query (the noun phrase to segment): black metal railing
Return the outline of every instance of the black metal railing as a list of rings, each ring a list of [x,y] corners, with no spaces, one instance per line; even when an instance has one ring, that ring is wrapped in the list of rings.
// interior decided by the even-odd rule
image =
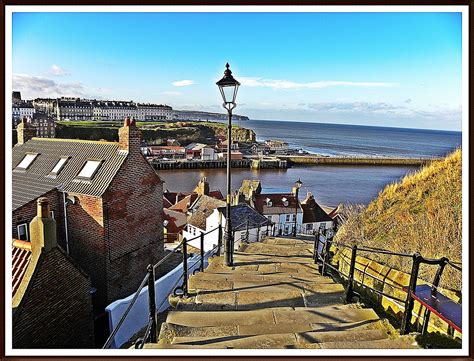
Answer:
[[[377,294],[400,302],[404,305],[404,312],[401,324],[401,329],[400,333],[403,335],[409,333],[411,326],[411,321],[414,304],[414,300],[413,295],[417,285],[419,269],[421,264],[425,264],[439,267],[431,284],[432,292],[438,288],[442,273],[446,266],[450,266],[457,271],[462,271],[461,262],[450,261],[445,257],[438,259],[434,259],[424,258],[421,254],[417,252],[413,254],[398,252],[366,246],[349,245],[341,242],[334,242],[331,237],[327,237],[323,232],[315,235],[313,255],[314,262],[319,265],[319,270],[321,275],[328,275],[328,268],[335,272],[340,276],[347,281],[345,298],[348,303],[352,302],[355,296],[359,298],[361,297],[354,289],[356,284]],[[364,252],[372,254],[380,254],[410,258],[412,259],[412,267],[408,285],[404,287],[400,285],[391,284],[361,269],[356,267],[356,259],[359,252]],[[339,258],[349,266],[349,270],[347,274],[330,263],[330,249],[332,245],[342,248],[346,248],[351,250],[350,262],[343,257]],[[366,275],[386,285],[394,290],[403,291],[407,296],[403,299],[371,287],[363,282]],[[420,333],[424,334],[427,332],[431,312],[426,306]],[[356,270],[362,274],[362,282],[357,280],[354,276]],[[319,247],[323,242],[323,248]]]
[[[135,341],[135,348],[142,348],[146,342],[156,343],[157,339],[157,313],[167,299],[166,296],[158,307],[156,305],[155,282],[155,272],[157,268],[169,259],[172,255],[177,253],[181,250],[182,256],[183,272],[173,286],[172,294],[186,297],[188,294],[188,270],[192,268],[199,263],[199,271],[204,272],[205,257],[206,253],[204,250],[204,242],[205,236],[214,232],[218,231],[218,241],[216,246],[207,252],[213,255],[221,255],[223,230],[221,224],[218,227],[206,233],[202,232],[199,236],[189,239],[184,238],[177,246],[158,262],[154,265],[150,264],[147,268],[147,272],[129,304],[115,327],[110,334],[102,349],[107,349],[111,347],[115,337],[119,331],[134,305],[135,305],[141,292],[146,284],[148,287],[148,309],[149,319],[144,334]],[[188,267],[188,259],[190,255],[188,252],[188,243],[196,239],[200,239],[200,256],[196,262],[192,265]],[[179,287],[178,285],[181,279],[183,283]]]

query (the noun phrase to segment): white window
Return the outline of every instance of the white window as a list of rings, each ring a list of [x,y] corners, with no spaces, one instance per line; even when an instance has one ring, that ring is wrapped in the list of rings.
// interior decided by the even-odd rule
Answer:
[[[56,175],[61,171],[68,159],[68,157],[62,157],[57,163],[54,167],[51,172],[52,175]]]
[[[81,170],[79,174],[78,173],[78,178],[83,178],[90,179],[94,176],[98,169],[101,163],[101,161],[93,160],[88,160]]]
[[[307,224],[307,230],[310,231],[313,229],[313,224],[311,223],[309,224]]]
[[[291,215],[286,215],[286,222],[289,222],[291,218]]]
[[[24,223],[17,226],[18,238],[18,239],[23,240],[29,240],[28,224],[26,223]]]
[[[22,160],[18,165],[17,168],[26,170],[31,164],[37,156],[39,154],[26,154],[24,158]]]

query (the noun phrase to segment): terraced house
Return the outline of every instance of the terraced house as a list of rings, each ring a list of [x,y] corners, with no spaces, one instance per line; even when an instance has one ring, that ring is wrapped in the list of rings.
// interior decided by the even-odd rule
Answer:
[[[162,181],[140,152],[140,131],[128,117],[119,131],[119,142],[90,141],[59,139],[33,138],[35,132],[28,123],[22,122],[18,128],[18,143],[13,147],[12,172],[12,186],[13,238],[28,241],[30,236],[29,224],[36,214],[36,200],[40,197],[46,197],[50,201],[51,217],[56,220],[59,244],[66,252],[91,278],[93,290],[93,302],[96,312],[100,312],[110,302],[129,295],[137,288],[148,264],[157,262],[163,256],[163,224],[162,213],[163,191]]]

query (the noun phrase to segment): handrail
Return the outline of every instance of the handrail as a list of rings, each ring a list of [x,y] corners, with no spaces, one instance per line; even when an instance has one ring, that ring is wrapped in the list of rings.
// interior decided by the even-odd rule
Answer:
[[[405,311],[403,316],[400,334],[406,334],[410,331],[412,313],[414,302],[413,295],[417,283],[419,268],[421,264],[425,264],[439,267],[430,288],[437,291],[441,276],[446,264],[461,272],[463,268],[455,264],[463,264],[459,262],[451,262],[445,257],[437,259],[425,258],[419,253],[410,254],[398,252],[367,246],[359,247],[355,244],[351,246],[341,242],[332,242],[332,239],[323,236],[324,244],[323,250],[320,255],[319,246],[320,239],[319,234],[316,237],[313,258],[316,264],[322,261],[321,275],[325,275],[327,268],[330,268],[348,280],[346,290],[346,301],[351,303],[353,295],[357,294],[353,290],[353,284],[357,282],[361,287],[369,289],[378,294],[397,301],[405,303],[404,307]],[[356,252],[359,251],[399,256],[412,258],[412,268],[408,287],[401,288],[394,284],[388,283],[369,273],[356,267]],[[351,268],[349,270],[349,275],[345,275],[342,271],[330,264],[329,257],[329,249],[332,244],[341,247],[350,248],[352,252],[350,264],[344,256],[339,259]],[[401,290],[407,293],[405,300],[399,298],[376,289],[367,285],[362,282],[355,279],[354,274],[355,270],[374,279],[395,290]],[[423,317],[422,334],[427,333],[430,311],[427,307]]]
[[[103,347],[104,348],[108,348],[124,321],[128,315],[131,309],[135,303],[139,296],[140,292],[148,281],[149,275],[148,273],[147,273],[141,283],[136,292],[129,305],[122,315],[122,316],[117,325],[109,336]]]
[[[106,349],[110,347],[114,339],[138,298],[140,293],[148,281],[150,284],[150,274],[154,275],[154,271],[168,259],[173,254],[177,253],[180,247],[183,247],[191,241],[198,239],[215,231],[221,229],[221,225],[205,233],[202,233],[195,237],[188,240],[185,238],[174,248],[172,250],[153,266],[150,265],[151,269],[148,269],[147,273],[141,283],[119,321],[107,339],[102,349]],[[139,338],[136,342],[135,347],[140,349],[146,341],[153,327],[152,326],[153,318],[148,323],[147,330],[143,338]],[[208,252],[213,252],[220,249],[220,239],[217,245]],[[186,267],[187,269],[195,266],[199,262],[203,262],[203,258],[201,254],[201,258],[190,267]],[[184,272],[179,278],[173,287],[174,288],[184,276]],[[163,301],[156,310],[157,312],[162,305]],[[220,235],[223,233],[220,230]],[[155,280],[152,281],[153,285]],[[150,308],[152,305],[149,305]]]

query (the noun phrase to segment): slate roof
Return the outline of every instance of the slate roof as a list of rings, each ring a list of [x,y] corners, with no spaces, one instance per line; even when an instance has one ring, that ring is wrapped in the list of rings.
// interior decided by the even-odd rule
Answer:
[[[255,228],[259,226],[265,226],[271,222],[268,219],[246,204],[240,204],[232,206],[230,211],[231,215],[231,220],[232,230],[235,231],[245,230],[247,226],[247,220],[250,228]],[[222,207],[218,209],[226,218],[226,207]]]
[[[254,204],[257,211],[262,214],[285,214],[293,212],[294,213],[296,207],[298,208],[298,212],[302,211],[301,207],[294,194],[290,193],[286,193],[282,194],[260,194],[255,196]],[[267,206],[267,198],[271,200],[271,207]],[[284,204],[283,198],[287,198],[288,204],[286,207]]]
[[[67,192],[97,196],[102,196],[114,178],[127,156],[127,152],[119,149],[119,144],[114,142],[76,140],[44,138],[34,138],[23,144],[18,144],[13,147],[12,154],[12,181],[13,185],[12,192],[12,205],[13,211],[52,189],[60,187]],[[102,161],[96,173],[91,180],[80,180],[76,177],[88,160],[98,160]],[[27,170],[15,169],[27,153],[38,153],[38,155]],[[70,157],[56,177],[50,176],[50,172],[62,157]]]
[[[307,204],[302,202],[301,206],[303,209],[303,223],[308,223],[325,222],[334,220],[321,208],[321,207],[318,203],[314,201],[315,202],[308,202]]]
[[[188,220],[188,223],[194,226],[204,230],[206,229],[206,219],[212,214],[214,210],[220,207],[223,207],[227,204],[223,201],[206,195],[200,195],[195,201],[189,209],[191,215]]]
[[[23,279],[23,277],[30,262],[32,254],[31,249],[31,245],[28,246],[29,242],[18,240],[14,240],[12,246],[12,297],[15,295]]]

